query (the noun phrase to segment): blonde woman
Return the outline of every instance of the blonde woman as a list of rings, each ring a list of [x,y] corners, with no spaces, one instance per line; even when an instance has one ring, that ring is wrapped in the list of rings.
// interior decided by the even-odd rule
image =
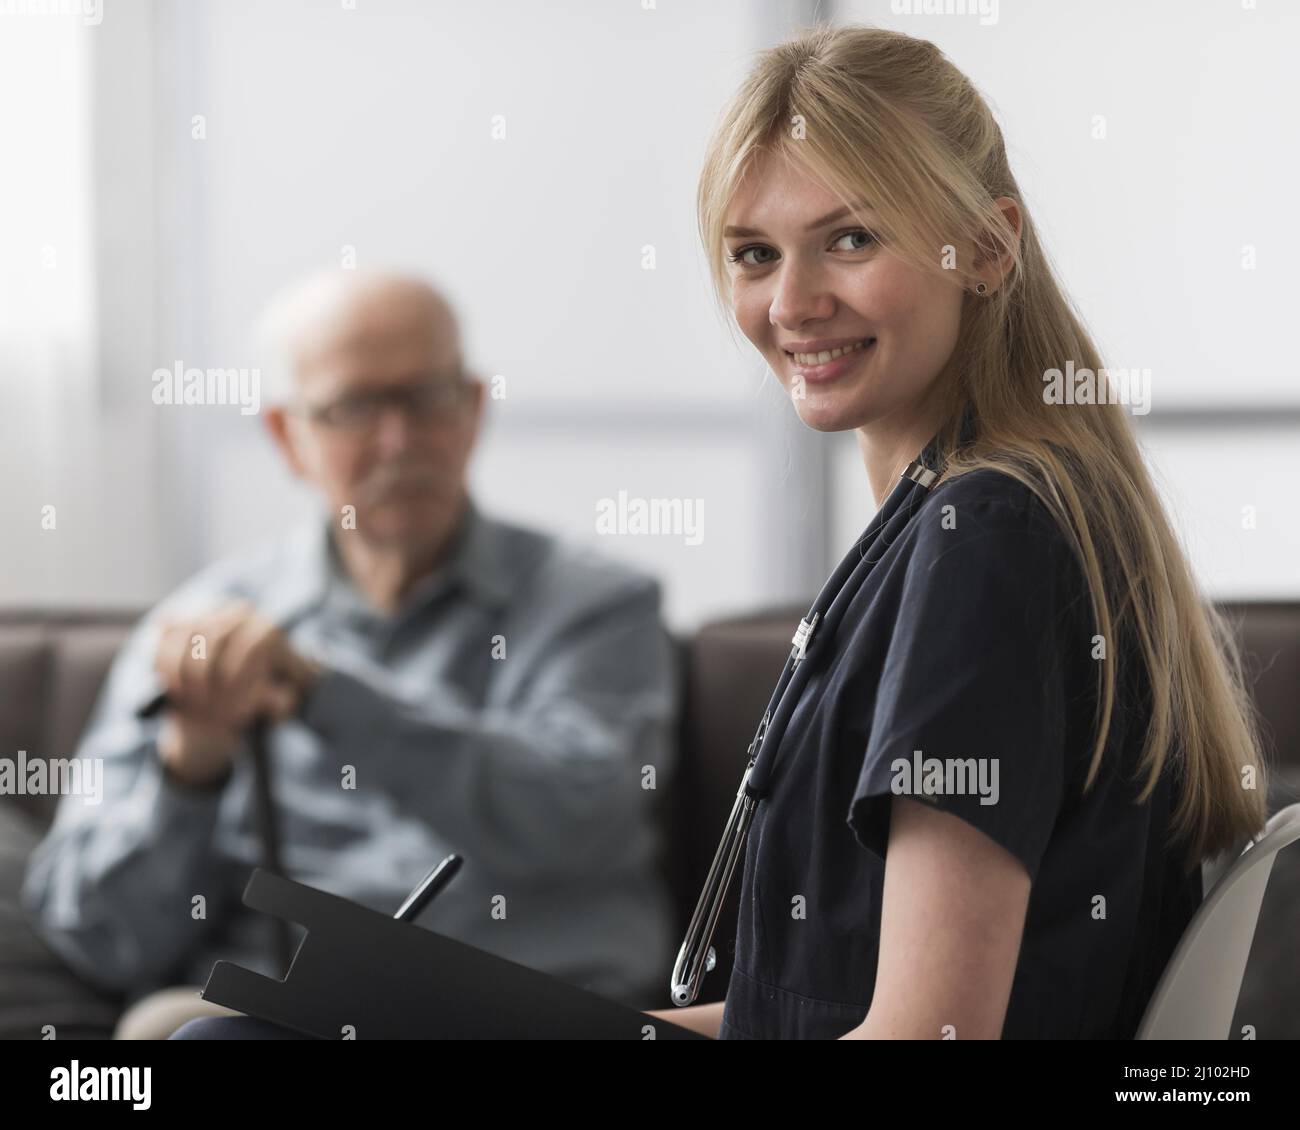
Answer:
[[[1231,635],[1199,595],[1120,405],[1044,395],[1051,370],[1100,368],[1102,362],[1053,274],[1007,160],[1003,137],[982,96],[933,44],[884,29],[821,28],[763,53],[724,115],[708,151],[698,191],[699,225],[720,298],[787,390],[802,423],[823,433],[853,429],[880,512],[820,596],[817,621],[759,742],[750,791],[758,799],[745,852],[735,967],[724,1002],[650,1014],[722,1038],[1131,1038],[1170,953],[1201,899],[1200,861],[1239,847],[1266,822],[1264,763]]]

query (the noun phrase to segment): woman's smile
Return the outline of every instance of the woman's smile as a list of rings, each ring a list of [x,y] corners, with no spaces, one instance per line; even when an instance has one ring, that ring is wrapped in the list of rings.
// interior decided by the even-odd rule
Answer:
[[[807,382],[818,383],[831,381],[857,367],[872,350],[876,341],[875,337],[867,337],[832,347],[823,347],[821,343],[795,343],[800,348],[785,348],[784,352],[794,373]]]

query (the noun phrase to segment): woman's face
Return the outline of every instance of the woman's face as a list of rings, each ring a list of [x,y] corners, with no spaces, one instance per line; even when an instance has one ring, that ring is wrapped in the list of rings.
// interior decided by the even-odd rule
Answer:
[[[735,318],[792,397],[797,413],[806,425],[821,431],[908,429],[921,399],[950,357],[957,341],[964,290],[958,282],[918,271],[877,242],[875,217],[868,206],[846,214],[837,198],[785,157],[767,156],[757,163],[728,211],[725,234]],[[852,350],[839,357],[825,356],[837,348]]]

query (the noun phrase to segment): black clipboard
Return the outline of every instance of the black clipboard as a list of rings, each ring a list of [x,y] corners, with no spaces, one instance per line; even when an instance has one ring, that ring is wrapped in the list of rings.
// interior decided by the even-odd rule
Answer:
[[[707,1039],[701,1035],[450,938],[257,868],[248,881],[242,900],[249,907],[304,927],[307,931],[282,980],[266,977],[227,961],[215,962],[201,998],[321,1039]]]

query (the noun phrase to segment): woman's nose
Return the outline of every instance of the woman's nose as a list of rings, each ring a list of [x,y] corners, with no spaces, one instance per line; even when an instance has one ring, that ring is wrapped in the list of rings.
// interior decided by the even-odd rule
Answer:
[[[787,261],[779,270],[769,312],[770,323],[791,330],[799,329],[805,322],[829,318],[834,311],[835,301],[821,273],[813,267],[801,267]]]

